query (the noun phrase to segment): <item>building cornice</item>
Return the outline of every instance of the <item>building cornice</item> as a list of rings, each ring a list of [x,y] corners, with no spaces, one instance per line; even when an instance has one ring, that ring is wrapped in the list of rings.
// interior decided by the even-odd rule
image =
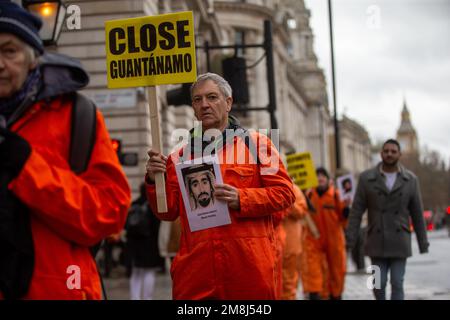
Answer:
[[[327,96],[325,79],[323,71],[320,68],[316,67],[310,69],[300,68],[294,63],[290,63],[287,67],[287,75],[290,82],[301,94],[308,106],[323,106],[328,107],[328,100]],[[310,87],[309,80],[313,79],[317,81],[314,89]]]
[[[218,1],[214,1],[214,11],[237,11],[245,13],[254,14],[259,15],[266,19],[270,19],[273,20],[273,16],[274,14],[273,10],[263,6],[250,3],[234,2]]]
[[[344,115],[342,119],[338,121],[340,125],[344,134],[346,133],[345,131],[351,132],[350,136],[358,137],[358,141],[370,143],[370,139],[369,135],[367,131],[362,125],[355,121],[355,120],[351,119]]]

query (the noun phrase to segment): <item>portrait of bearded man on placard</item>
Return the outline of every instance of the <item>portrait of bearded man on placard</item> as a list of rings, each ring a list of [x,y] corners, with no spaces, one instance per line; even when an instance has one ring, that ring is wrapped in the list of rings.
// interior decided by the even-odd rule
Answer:
[[[189,196],[189,200],[191,208],[191,211],[207,208],[214,205],[214,190],[215,178],[213,166],[212,164],[201,164],[182,169],[182,173],[187,193]]]

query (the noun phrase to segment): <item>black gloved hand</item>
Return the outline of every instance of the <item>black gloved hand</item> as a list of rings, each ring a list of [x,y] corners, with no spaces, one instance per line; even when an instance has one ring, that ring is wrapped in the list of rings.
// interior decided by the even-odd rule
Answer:
[[[0,171],[7,174],[8,181],[10,181],[16,177],[19,174],[31,153],[31,147],[27,141],[15,133],[7,129],[0,126]]]
[[[12,192],[8,190],[6,185],[0,185],[0,250],[1,254],[0,265],[0,291],[5,299],[18,299],[24,296],[28,292],[31,281],[34,268],[34,249],[29,211]],[[0,171],[0,181],[3,175]]]
[[[425,241],[427,242],[420,243],[419,246],[419,250],[420,254],[424,254],[429,252],[429,242]]]
[[[348,219],[350,213],[350,209],[349,207],[345,207],[343,210],[343,215],[344,219]]]
[[[0,250],[2,257],[0,260],[0,291],[5,299],[17,299],[23,297],[28,291],[34,268],[34,251],[30,219],[28,208],[8,189],[8,183],[18,175],[28,158],[31,152],[31,148],[28,142],[16,134],[5,128],[6,123],[1,115],[0,117]]]

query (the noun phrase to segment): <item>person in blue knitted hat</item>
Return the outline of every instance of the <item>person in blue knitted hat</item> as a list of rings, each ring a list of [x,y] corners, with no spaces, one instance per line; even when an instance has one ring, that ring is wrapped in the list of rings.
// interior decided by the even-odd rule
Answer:
[[[37,69],[37,57],[43,53],[44,49],[42,41],[39,36],[39,31],[42,25],[42,21],[36,16],[28,12],[18,5],[10,1],[0,0],[0,52],[3,58],[0,62],[0,108],[4,111],[12,112],[11,107],[4,106],[12,102],[6,103],[5,98],[9,99],[19,93],[20,89],[24,87],[28,88],[36,84],[40,75]],[[23,50],[24,55],[15,54]],[[27,67],[23,68],[24,64]]]
[[[130,202],[130,191],[128,183],[111,143],[102,115],[88,99],[76,93],[88,84],[89,78],[79,62],[66,56],[45,52],[38,33],[43,22],[18,5],[9,1],[0,0],[0,254],[0,299],[101,299],[100,281],[94,258],[91,254],[90,247],[112,234],[120,232],[124,225]]]
[[[0,33],[9,33],[18,37],[23,41],[34,49],[37,53],[42,54],[44,51],[43,43],[39,36],[39,31],[42,26],[42,22],[40,18],[24,9],[18,5],[8,0],[0,0]]]

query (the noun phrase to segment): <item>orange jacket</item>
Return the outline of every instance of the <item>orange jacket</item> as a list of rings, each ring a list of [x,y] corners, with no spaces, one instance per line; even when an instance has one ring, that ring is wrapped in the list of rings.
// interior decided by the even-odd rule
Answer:
[[[327,191],[321,196],[319,196],[316,189],[311,190],[308,196],[310,198],[311,202],[315,209],[315,213],[311,214],[312,217],[320,233],[320,240],[324,245],[330,242],[335,243],[338,239],[340,243],[343,238],[343,229],[346,219],[343,214],[345,204],[339,199],[339,192],[334,187],[330,185]]]
[[[72,172],[68,164],[71,123],[71,100],[60,96],[48,103],[41,101],[32,106],[23,117],[14,124],[12,129],[28,141],[32,148],[31,154],[19,175],[9,184],[9,188],[30,210],[31,224],[35,253],[35,265],[30,287],[25,299],[101,299],[100,285],[96,265],[88,248],[111,234],[122,231],[130,201],[130,190],[125,176],[114,151],[102,116],[97,111],[96,139],[87,171],[78,176]]]
[[[346,219],[343,217],[344,204],[339,199],[339,195],[333,186],[330,186],[326,192],[321,196],[319,196],[316,188],[309,193],[310,200],[316,211],[315,213],[311,214],[320,234],[320,239],[314,238],[308,228],[304,242],[304,249],[303,256],[304,262],[302,268],[303,273],[302,276],[303,287],[306,292],[316,292],[337,297],[342,295],[344,286],[346,267],[346,258],[344,229],[343,224]]]
[[[287,210],[275,212],[272,216],[272,220],[274,229],[274,236],[273,243],[275,262],[275,279],[276,293],[275,300],[281,299],[283,286],[282,280],[283,258],[283,249],[285,245],[286,241],[286,233],[283,227],[282,222],[287,214]]]
[[[300,220],[306,215],[308,210],[306,200],[304,195],[297,185],[294,184],[294,191],[296,198],[295,202],[292,206],[287,212],[287,216],[283,219],[283,227],[285,231],[286,235],[286,240],[284,248],[284,255],[295,254],[300,254],[302,250],[301,241],[302,243],[302,226]]]
[[[243,155],[243,149],[246,157],[252,157],[241,138],[235,138],[233,143],[218,151],[222,177],[225,183],[239,188],[240,196],[240,211],[230,210],[231,224],[223,226],[192,232],[190,230],[176,175],[174,162],[178,161],[178,151],[168,158],[166,189],[168,213],[158,213],[156,205],[155,185],[148,185],[149,198],[153,210],[160,219],[173,220],[180,216],[181,226],[181,237],[180,248],[171,268],[173,283],[173,299],[274,299],[276,295],[275,280],[274,232],[271,214],[287,209],[294,202],[291,182],[275,148],[269,139],[255,133],[252,138],[260,137],[259,158],[262,164],[237,164],[237,159]],[[272,156],[279,169],[275,174],[264,175],[259,173],[270,167],[264,153]],[[231,164],[224,163],[227,158],[233,160]],[[234,158],[229,155],[234,149]]]
[[[282,223],[282,229],[285,237],[282,249],[282,271],[280,272],[282,276],[282,288],[280,298],[286,300],[292,300],[296,299],[296,295],[299,278],[297,268],[297,263],[302,250],[302,226],[300,220],[307,212],[307,206],[305,197],[297,185],[293,184],[293,189],[296,199],[293,205],[288,209]]]

